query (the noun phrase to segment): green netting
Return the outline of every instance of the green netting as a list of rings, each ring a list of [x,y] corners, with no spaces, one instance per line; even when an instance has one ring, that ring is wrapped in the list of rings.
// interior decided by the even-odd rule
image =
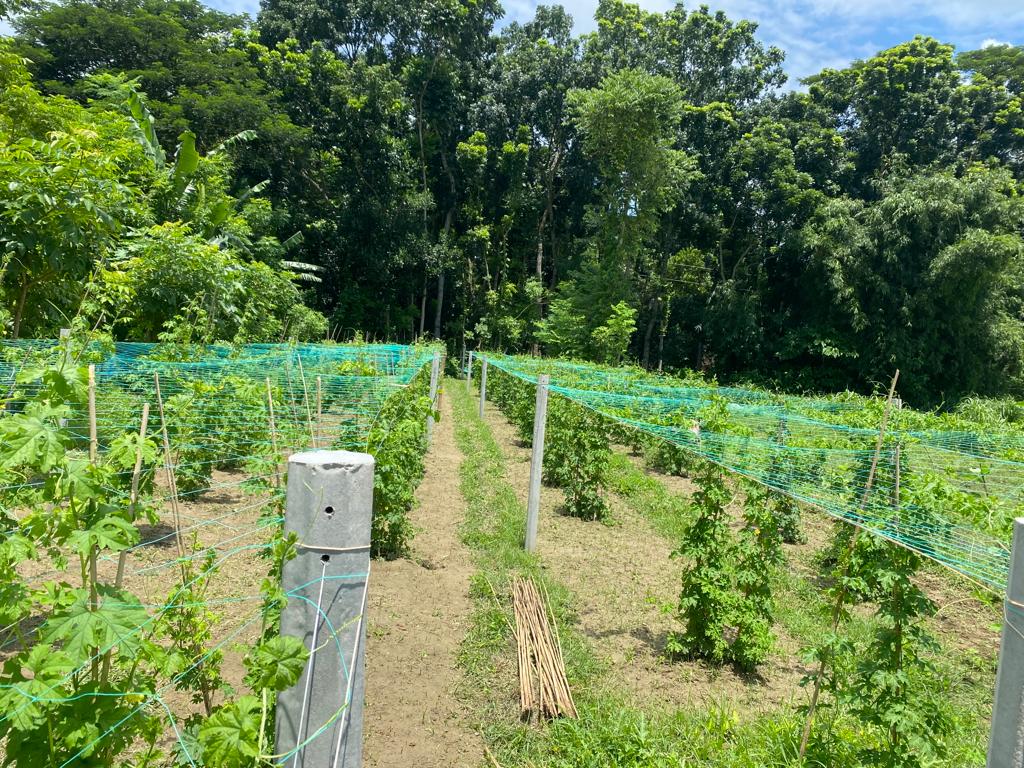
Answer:
[[[21,467],[13,445],[0,458],[0,510],[10,535],[24,533],[17,522],[30,509],[39,510],[38,495],[45,483],[65,482],[77,465],[86,465],[90,438],[86,364],[95,365],[95,411],[99,453],[106,463],[125,436],[139,431],[144,407],[149,406],[148,438],[154,452],[146,458],[140,504],[160,517],[158,526],[138,521],[140,541],[122,553],[99,556],[97,567],[102,584],[112,583],[122,555],[133,564],[126,574],[161,600],[165,587],[175,587],[167,602],[123,602],[105,595],[102,606],[144,609],[148,618],[110,643],[101,645],[85,664],[46,685],[48,692],[26,683],[4,682],[0,690],[7,697],[0,723],[8,722],[36,703],[69,703],[96,694],[126,701],[123,718],[103,725],[92,740],[62,765],[75,763],[145,710],[159,707],[177,740],[177,763],[198,766],[190,751],[195,739],[183,739],[179,723],[188,713],[164,700],[190,673],[215,654],[245,638],[264,617],[265,594],[258,587],[267,565],[257,565],[250,582],[217,581],[206,599],[182,602],[192,582],[175,585],[180,564],[214,557],[214,567],[243,557],[269,557],[273,535],[281,521],[280,460],[292,451],[312,448],[344,448],[374,452],[372,441],[389,430],[388,419],[399,419],[391,396],[405,391],[434,355],[434,348],[390,345],[264,345],[173,348],[149,344],[88,345],[36,340],[0,343],[0,422],[17,414],[30,417],[39,407],[40,372],[54,366],[61,369],[67,397],[62,397],[60,437],[56,437],[56,410],[46,415],[48,439],[60,440],[66,462],[63,480]],[[66,694],[69,683],[130,637],[150,633],[163,614],[192,605],[220,609],[232,605],[242,609],[223,616],[216,639],[203,654],[154,689]],[[129,481],[135,470],[105,473],[95,488],[119,515],[129,508]],[[27,577],[10,571],[4,576],[21,589],[68,577],[57,556],[51,570],[37,570]],[[345,676],[357,650],[339,646],[339,628],[326,624],[322,648],[339,655]],[[20,619],[0,629],[0,653],[18,649]],[[311,725],[309,740],[320,737],[343,714],[344,706],[327,723]],[[303,584],[282,597],[306,601]],[[180,555],[171,544],[177,538],[188,543],[188,554]],[[166,424],[171,457],[162,451],[162,429]],[[174,526],[167,525],[169,501],[176,508]],[[292,754],[263,757],[287,763]],[[366,578],[364,572],[326,578]],[[202,494],[210,506],[195,504]],[[167,475],[173,474],[176,487],[172,490]]]
[[[208,447],[220,463],[244,459],[256,447],[269,445],[268,385],[283,446],[292,435],[311,432],[315,445],[354,448],[362,447],[385,399],[412,380],[434,353],[429,348],[394,345],[318,345],[266,344],[232,347],[188,348],[189,361],[159,359],[169,350],[161,345],[119,342],[111,348],[97,347],[76,351],[70,365],[95,364],[97,398],[97,423],[102,444],[104,438],[139,428],[143,402],[157,411],[156,388],[157,381],[168,412],[168,423],[175,435],[175,450],[188,452]],[[20,411],[34,392],[31,384],[19,385],[19,375],[67,353],[56,341],[0,342],[0,404],[8,413]],[[69,425],[76,437],[88,437],[88,427],[84,402],[73,407]]]
[[[873,486],[864,497],[884,402],[876,398],[804,398],[741,388],[719,387],[639,371],[557,361],[487,355],[488,364],[532,384],[542,372],[549,375],[551,391],[601,414],[617,426],[654,436],[819,510],[918,552],[993,590],[1003,592],[1008,574],[1010,532],[1013,518],[1024,513],[1023,435],[972,431],[954,419],[955,430],[934,428],[950,419],[899,408],[891,416]]]

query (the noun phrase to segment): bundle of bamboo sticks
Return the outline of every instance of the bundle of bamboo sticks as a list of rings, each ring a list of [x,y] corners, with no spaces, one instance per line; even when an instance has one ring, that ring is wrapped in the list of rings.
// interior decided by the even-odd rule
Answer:
[[[579,717],[568,683],[560,641],[550,607],[532,580],[515,578],[512,583],[512,592],[520,685],[521,716],[525,721],[532,718]]]

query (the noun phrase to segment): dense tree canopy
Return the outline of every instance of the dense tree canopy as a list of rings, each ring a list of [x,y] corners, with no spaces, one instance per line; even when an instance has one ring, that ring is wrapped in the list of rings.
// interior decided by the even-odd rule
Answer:
[[[648,366],[703,367],[723,376],[751,376],[788,385],[869,389],[900,366],[910,398],[931,405],[969,394],[1024,393],[1024,216],[1019,202],[1024,171],[1024,48],[1004,45],[957,53],[941,41],[921,36],[840,70],[823,70],[798,90],[784,91],[783,52],[758,41],[756,23],[680,4],[661,14],[618,0],[601,0],[594,32],[577,37],[562,6],[539,6],[532,21],[496,27],[502,12],[495,0],[264,0],[256,21],[209,10],[194,0],[65,0],[15,9],[0,98],[0,240],[3,244],[3,301],[8,333],[50,333],[82,300],[66,279],[97,283],[87,305],[103,304],[117,333],[155,336],[165,320],[199,303],[219,335],[312,333],[316,315],[302,315],[294,280],[280,275],[282,262],[306,264],[305,299],[328,317],[333,333],[409,339],[426,333],[460,346],[548,352],[614,360],[626,354]],[[285,301],[247,310],[246,297],[283,278]],[[175,177],[178,157],[197,161],[183,187]],[[237,264],[248,270],[236,280],[213,280]],[[140,301],[160,310],[146,317],[132,312]],[[254,317],[276,318],[254,331]]]

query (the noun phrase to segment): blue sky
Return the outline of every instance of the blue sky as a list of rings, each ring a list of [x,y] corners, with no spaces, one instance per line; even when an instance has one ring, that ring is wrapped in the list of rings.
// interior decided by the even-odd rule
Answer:
[[[991,42],[1024,43],[1024,0],[705,0],[712,8],[725,10],[732,18],[746,18],[759,22],[759,38],[784,49],[787,55],[786,69],[792,80],[814,73],[825,67],[840,67],[921,33],[955,44],[960,51],[977,48]],[[575,18],[577,31],[588,31],[593,28],[592,16],[598,0],[565,0],[563,4]],[[524,20],[533,16],[536,0],[503,0],[507,19]],[[248,12],[255,17],[260,0],[205,0],[212,6],[234,12]],[[671,0],[640,0],[640,5],[651,10],[665,10],[671,6]],[[687,7],[696,7],[701,3],[688,1]]]

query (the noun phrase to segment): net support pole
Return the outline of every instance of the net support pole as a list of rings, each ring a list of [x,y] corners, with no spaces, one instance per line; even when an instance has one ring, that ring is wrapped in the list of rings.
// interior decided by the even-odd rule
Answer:
[[[538,527],[546,422],[549,381],[549,375],[543,374],[538,377],[536,397],[528,498],[525,540],[525,551],[535,552]]]
[[[277,696],[275,755],[283,756],[275,763],[290,768],[362,768],[362,750],[367,586],[370,561],[370,545],[375,459],[368,454],[344,451],[319,451],[294,454],[289,459],[284,533],[298,536],[297,556],[283,565],[282,586],[289,599],[281,617],[281,634],[298,637],[312,653],[297,684]]]
[[[487,380],[488,362],[486,358],[482,358],[481,369],[479,408],[479,418],[483,419],[485,414],[486,390]]]
[[[473,351],[469,349],[468,356],[468,362],[466,368],[465,380],[466,382],[466,389],[469,390],[471,386],[471,382],[473,362]]]
[[[432,443],[433,431],[435,421],[433,414],[437,404],[437,400],[438,382],[440,366],[440,353],[435,351],[432,359],[429,394],[431,406],[431,410],[427,417],[426,427],[427,435],[427,442],[428,446]]]
[[[987,768],[1020,768],[1024,763],[1024,518],[1017,518],[1014,522],[1013,548],[1004,617],[987,764]]]

